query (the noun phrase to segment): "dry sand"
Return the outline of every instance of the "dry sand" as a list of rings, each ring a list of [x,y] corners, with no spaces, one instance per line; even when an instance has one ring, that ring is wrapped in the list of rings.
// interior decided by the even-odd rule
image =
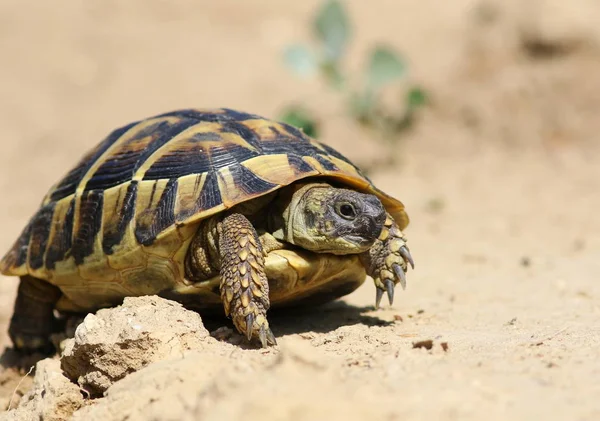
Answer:
[[[171,419],[169,413],[185,414],[186,419],[284,419],[595,420],[600,419],[600,218],[600,165],[598,143],[600,123],[600,8],[595,1],[456,0],[451,2],[371,0],[347,2],[356,24],[349,67],[360,70],[360,58],[373,42],[385,41],[406,54],[413,78],[426,86],[433,102],[397,147],[397,166],[371,174],[376,184],[404,201],[412,220],[406,234],[418,267],[408,274],[409,289],[398,294],[394,307],[373,311],[374,289],[370,281],[341,302],[308,313],[272,315],[271,324],[282,346],[265,351],[236,349],[236,362],[202,377],[202,364],[197,365],[200,382],[185,398],[163,399],[145,408],[145,419]],[[291,100],[307,101],[328,120],[322,139],[358,161],[378,157],[371,135],[346,120],[334,95],[316,81],[295,79],[281,64],[281,50],[291,42],[309,39],[307,23],[318,2],[274,1],[66,1],[46,2],[1,0],[0,5],[0,127],[2,151],[0,155],[0,250],[8,249],[51,184],[112,128],[135,119],[177,108],[229,106],[272,117]],[[15,294],[17,279],[1,278],[0,345],[9,345],[5,332]],[[0,375],[1,401],[6,404],[21,376],[7,367]],[[414,348],[415,341],[433,340],[433,349]],[[193,369],[178,365],[182,378]]]

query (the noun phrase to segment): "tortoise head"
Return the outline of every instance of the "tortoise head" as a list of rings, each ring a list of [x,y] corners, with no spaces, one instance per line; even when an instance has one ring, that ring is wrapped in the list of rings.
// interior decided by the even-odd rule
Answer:
[[[386,211],[379,199],[373,195],[361,193],[353,190],[333,187],[327,184],[307,184],[295,190],[283,214],[282,239],[305,249],[317,252],[337,254],[356,254],[368,250],[379,236],[386,218]]]

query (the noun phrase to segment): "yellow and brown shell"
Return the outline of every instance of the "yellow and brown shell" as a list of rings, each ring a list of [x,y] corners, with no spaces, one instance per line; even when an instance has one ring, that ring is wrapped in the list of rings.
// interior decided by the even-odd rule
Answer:
[[[201,110],[188,109],[171,112],[129,124],[114,131],[86,156],[60,181],[46,195],[41,206],[12,248],[0,262],[0,271],[7,275],[32,275],[58,285],[73,298],[100,283],[107,296],[122,295],[124,290],[137,295],[180,282],[183,277],[183,262],[186,249],[201,220],[243,202],[248,201],[307,177],[323,177],[379,197],[402,229],[408,224],[403,204],[380,191],[350,162],[335,150],[310,138],[292,126],[230,109]],[[143,277],[131,276],[132,271],[143,273]],[[121,285],[122,279],[128,279],[128,285]]]

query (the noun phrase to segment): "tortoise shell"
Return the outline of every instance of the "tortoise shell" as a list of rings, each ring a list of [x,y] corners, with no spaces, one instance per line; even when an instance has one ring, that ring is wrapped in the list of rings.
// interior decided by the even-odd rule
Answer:
[[[201,220],[238,204],[267,194],[301,179],[315,176],[377,196],[402,229],[409,223],[402,203],[379,190],[349,161],[335,150],[310,138],[296,128],[251,114],[225,109],[206,110],[186,109],[163,114],[129,124],[114,131],[89,153],[61,180],[50,189],[41,206],[12,248],[0,262],[0,271],[6,275],[31,275],[60,286],[62,290],[83,291],[98,283],[111,295],[111,282],[115,285],[114,294],[123,296],[123,287],[136,295],[144,292],[144,285],[122,285],[123,278],[141,280],[130,275],[130,271],[144,272],[146,280],[157,274],[160,283],[172,285],[183,280],[183,261],[187,247]],[[148,281],[147,291],[156,292],[156,281]]]

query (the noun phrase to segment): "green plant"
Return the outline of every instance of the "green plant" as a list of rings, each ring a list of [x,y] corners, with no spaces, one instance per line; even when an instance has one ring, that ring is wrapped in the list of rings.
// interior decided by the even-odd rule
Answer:
[[[285,62],[297,75],[305,77],[321,76],[330,87],[339,93],[345,103],[345,108],[351,117],[361,125],[372,128],[383,134],[386,139],[395,139],[399,133],[412,125],[416,111],[427,101],[425,92],[418,86],[410,87],[396,109],[390,110],[383,106],[381,99],[383,91],[393,83],[405,77],[407,68],[406,63],[390,47],[383,45],[376,45],[371,49],[360,87],[352,86],[343,65],[343,61],[352,33],[351,25],[347,14],[341,2],[336,0],[327,0],[322,5],[312,23],[312,29],[317,42],[316,46],[296,45],[289,46],[284,53]],[[319,136],[319,121],[306,105],[293,104],[285,107],[280,117],[284,121],[299,127],[312,136]]]

